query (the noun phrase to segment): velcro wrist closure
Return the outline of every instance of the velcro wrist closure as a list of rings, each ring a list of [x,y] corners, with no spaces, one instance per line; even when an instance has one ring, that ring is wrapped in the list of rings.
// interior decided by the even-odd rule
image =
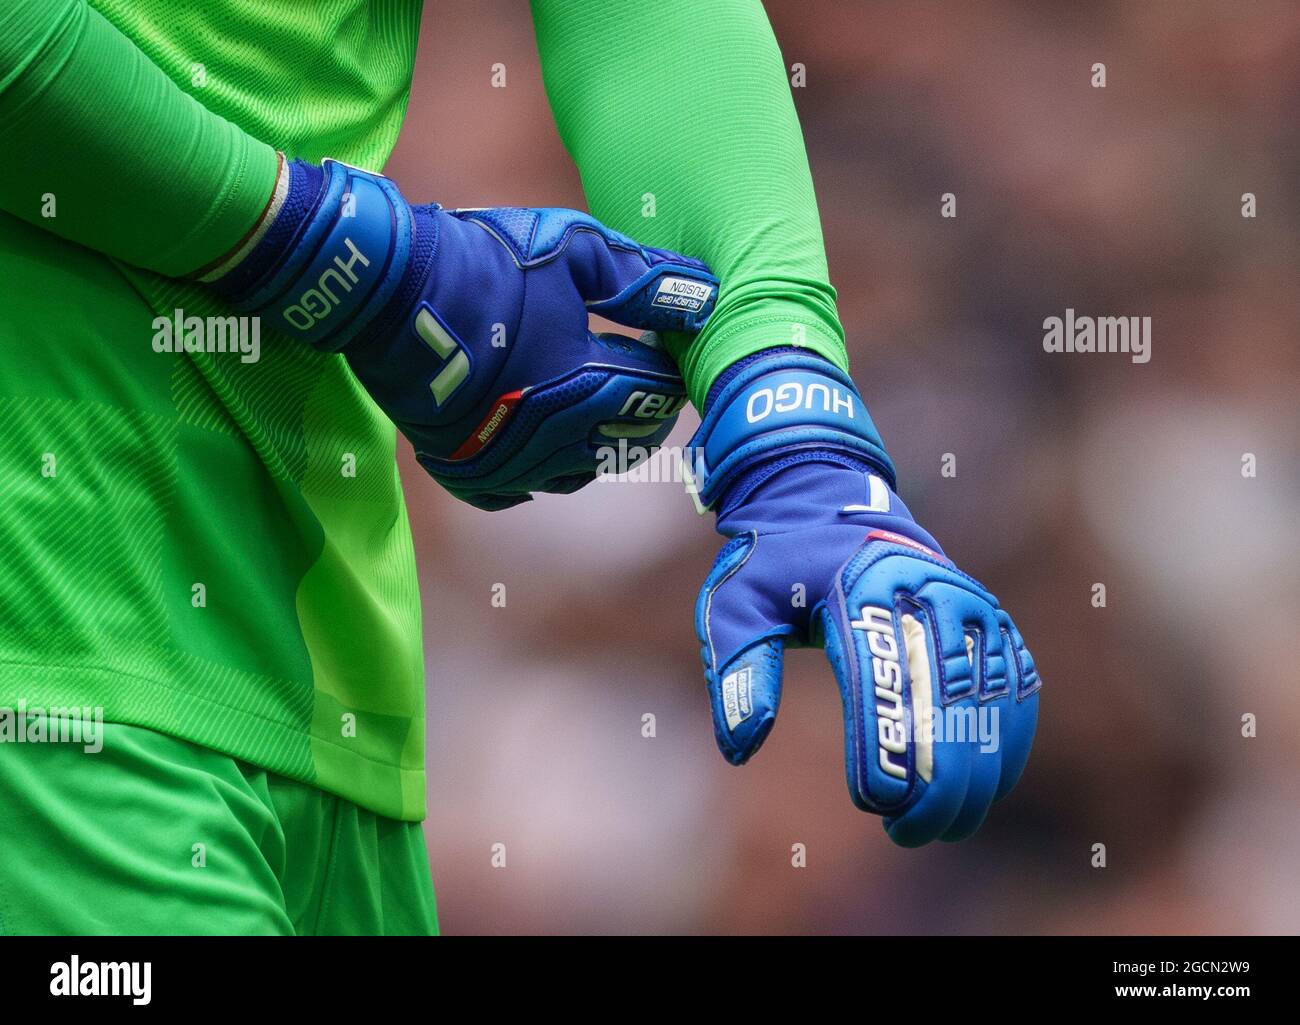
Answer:
[[[268,325],[324,351],[339,351],[377,317],[399,286],[409,260],[412,238],[412,211],[394,184],[384,177],[328,158],[322,165],[325,177],[318,204],[281,264],[236,303],[239,309],[256,312],[268,318]]]
[[[812,449],[858,454],[875,466],[893,489],[896,474],[878,433],[851,378],[834,365],[817,356],[784,355],[779,359],[755,362],[738,373],[712,401],[698,431],[688,443],[686,465],[698,490],[700,503],[706,508],[713,505],[733,480],[760,461]]]

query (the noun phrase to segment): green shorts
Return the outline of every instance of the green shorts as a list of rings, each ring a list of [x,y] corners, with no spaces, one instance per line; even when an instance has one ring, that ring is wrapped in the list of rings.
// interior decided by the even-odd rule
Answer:
[[[338,797],[190,743],[136,726],[102,724],[101,744],[42,741],[20,743],[0,732],[0,935],[171,934],[435,934],[437,927],[433,889],[421,825],[383,818]]]

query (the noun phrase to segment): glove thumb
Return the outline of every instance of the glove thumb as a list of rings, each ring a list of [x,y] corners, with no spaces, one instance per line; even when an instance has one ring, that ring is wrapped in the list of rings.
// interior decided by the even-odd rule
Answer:
[[[766,638],[740,653],[718,673],[706,673],[710,695],[716,740],[723,755],[733,765],[742,765],[758,750],[774,725],[782,690],[783,642],[780,638]]]
[[[718,280],[703,262],[670,250],[644,246],[593,219],[570,213],[567,239],[560,256],[588,310],[628,327],[658,331],[695,332],[701,329],[712,310],[717,296]],[[549,226],[543,221],[542,232]]]
[[[723,756],[733,765],[743,764],[757,751],[774,726],[782,690],[784,637],[793,632],[744,571],[758,540],[752,533],[738,536],[722,549],[700,594],[696,609],[696,624],[712,711],[716,739]]]
[[[582,212],[560,208],[495,208],[446,211],[452,218],[480,225],[505,247],[520,268],[550,268],[569,277],[587,309],[631,328],[695,333],[701,329],[716,301],[719,281],[703,262],[673,251],[644,246]]]

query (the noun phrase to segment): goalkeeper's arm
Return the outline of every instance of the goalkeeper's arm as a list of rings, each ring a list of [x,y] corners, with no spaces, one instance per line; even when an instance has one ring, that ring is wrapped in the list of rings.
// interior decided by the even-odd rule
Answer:
[[[173,277],[189,274],[231,251],[261,218],[277,179],[276,150],[209,110],[174,84],[129,38],[82,0],[10,0],[0,8],[0,136],[6,140],[5,173],[0,176],[0,209],[63,237],[144,268]]]
[[[799,124],[776,41],[759,0],[713,0],[705,6],[685,0],[608,0],[586,3],[534,0],[532,7],[547,91],[560,133],[580,170],[589,207],[599,219],[646,242],[690,253],[706,261],[723,282],[718,304],[706,328],[695,338],[668,339],[698,407],[719,373],[745,355],[775,346],[802,345],[846,368],[843,337],[829,281],[817,208]]]

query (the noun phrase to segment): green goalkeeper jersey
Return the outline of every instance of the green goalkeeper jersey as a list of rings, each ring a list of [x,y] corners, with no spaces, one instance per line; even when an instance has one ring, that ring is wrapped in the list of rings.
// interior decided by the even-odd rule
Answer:
[[[419,820],[424,812],[423,676],[419,603],[413,549],[395,461],[395,433],[341,360],[266,334],[255,363],[236,353],[155,352],[155,316],[221,314],[202,288],[133,268],[0,213],[0,708],[101,708],[105,720],[153,728],[316,785],[389,817]],[[396,141],[407,100],[420,19],[420,3],[359,0],[178,4],[171,0],[96,0],[92,5],[202,105],[290,155],[382,167]],[[53,195],[55,222],[78,217],[72,195]]]

